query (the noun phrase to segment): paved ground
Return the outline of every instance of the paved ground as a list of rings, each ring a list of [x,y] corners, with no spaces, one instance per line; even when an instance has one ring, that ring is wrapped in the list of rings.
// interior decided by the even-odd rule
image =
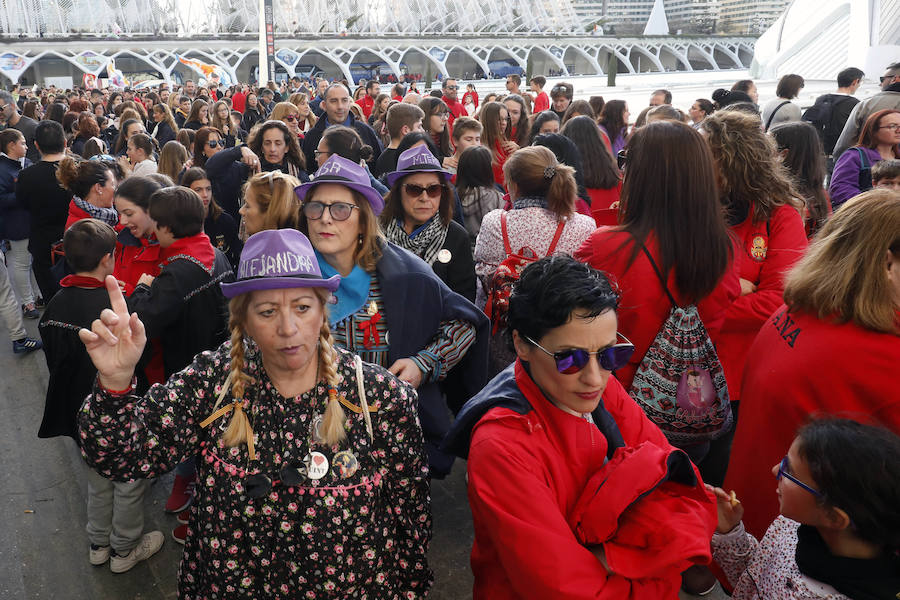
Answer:
[[[162,511],[172,480],[171,475],[162,478],[152,487],[146,499],[146,530],[160,529],[168,536],[165,545],[159,554],[125,574],[113,575],[107,567],[92,567],[87,560],[85,467],[73,441],[67,438],[38,439],[36,434],[42,415],[47,373],[42,351],[25,356],[14,356],[7,340],[0,343],[0,515],[0,598],[22,600],[167,600],[176,598],[176,573],[182,547],[172,541],[169,534],[177,521]],[[465,494],[464,465],[460,462],[447,480],[433,482],[434,535],[429,560],[435,573],[435,585],[429,597],[438,600],[457,600],[471,597],[472,578],[467,562],[472,540],[471,518]],[[29,332],[36,334],[36,322],[28,322]],[[705,600],[719,600],[723,595],[708,595]]]

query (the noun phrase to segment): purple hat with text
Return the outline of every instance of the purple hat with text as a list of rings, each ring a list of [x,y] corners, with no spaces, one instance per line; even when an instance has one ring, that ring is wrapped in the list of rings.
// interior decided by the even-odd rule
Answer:
[[[220,283],[224,295],[228,298],[253,291],[305,287],[321,287],[333,292],[338,288],[341,276],[335,275],[327,279],[323,279],[315,253],[307,237],[299,231],[291,229],[264,230],[249,237],[242,250],[236,280],[232,283]]]
[[[376,216],[380,214],[384,207],[384,200],[381,194],[372,187],[368,171],[359,164],[333,153],[314,175],[312,180],[295,188],[295,192],[302,203],[306,196],[316,185],[329,183],[342,185],[360,193],[365,197]]]
[[[425,145],[411,148],[401,153],[398,159],[396,170],[387,174],[386,179],[389,186],[393,186],[397,179],[416,173],[425,172],[432,172],[442,174],[446,180],[451,179],[453,174],[443,168],[436,158]]]

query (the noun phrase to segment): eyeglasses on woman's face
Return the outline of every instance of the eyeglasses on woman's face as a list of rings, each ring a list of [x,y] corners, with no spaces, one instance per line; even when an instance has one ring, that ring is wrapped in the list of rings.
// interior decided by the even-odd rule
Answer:
[[[822,498],[822,493],[806,484],[790,474],[790,463],[787,454],[781,461],[776,477],[779,481],[782,477],[787,479],[818,498]]]
[[[404,192],[409,196],[415,198],[419,197],[424,193],[430,198],[434,199],[440,197],[444,189],[444,185],[439,183],[431,184],[427,186],[423,186],[411,183],[405,183],[403,186]]]
[[[323,217],[325,209],[327,208],[331,217],[335,221],[345,221],[349,219],[352,213],[353,209],[360,209],[357,205],[341,202],[337,202],[329,204],[317,201],[305,202],[302,208],[304,216],[311,220],[318,220]]]

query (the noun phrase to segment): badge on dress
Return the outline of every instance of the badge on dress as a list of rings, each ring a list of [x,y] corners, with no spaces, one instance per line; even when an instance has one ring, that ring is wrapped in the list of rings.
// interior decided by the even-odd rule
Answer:
[[[306,466],[307,474],[308,477],[313,480],[318,480],[325,476],[328,472],[329,468],[328,459],[322,453],[314,451],[308,454],[303,461]]]
[[[352,452],[346,450],[336,453],[332,460],[332,468],[333,474],[345,479],[353,476],[357,471],[359,467],[358,460]]]
[[[452,253],[448,249],[444,248],[439,251],[437,258],[439,262],[445,264],[450,262],[452,258]]]

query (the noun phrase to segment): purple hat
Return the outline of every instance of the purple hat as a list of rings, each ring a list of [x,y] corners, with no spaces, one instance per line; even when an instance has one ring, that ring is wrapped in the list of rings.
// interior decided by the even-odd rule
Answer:
[[[369,173],[362,166],[336,154],[332,154],[313,176],[313,180],[295,188],[295,193],[302,202],[311,189],[318,184],[327,183],[336,183],[347,187],[362,194],[369,203],[375,215],[379,215],[384,207],[384,201],[380,193],[371,186]]]
[[[261,231],[251,236],[242,249],[236,282],[220,284],[224,295],[229,298],[252,291],[304,287],[321,287],[333,292],[338,288],[341,276],[335,275],[328,279],[322,277],[317,258],[307,237],[298,231],[291,229]]]
[[[452,173],[443,169],[437,159],[430,151],[426,145],[411,148],[405,151],[399,156],[396,170],[385,175],[389,186],[393,186],[396,180],[405,176],[419,172],[429,172],[442,173],[447,181],[452,178]]]

